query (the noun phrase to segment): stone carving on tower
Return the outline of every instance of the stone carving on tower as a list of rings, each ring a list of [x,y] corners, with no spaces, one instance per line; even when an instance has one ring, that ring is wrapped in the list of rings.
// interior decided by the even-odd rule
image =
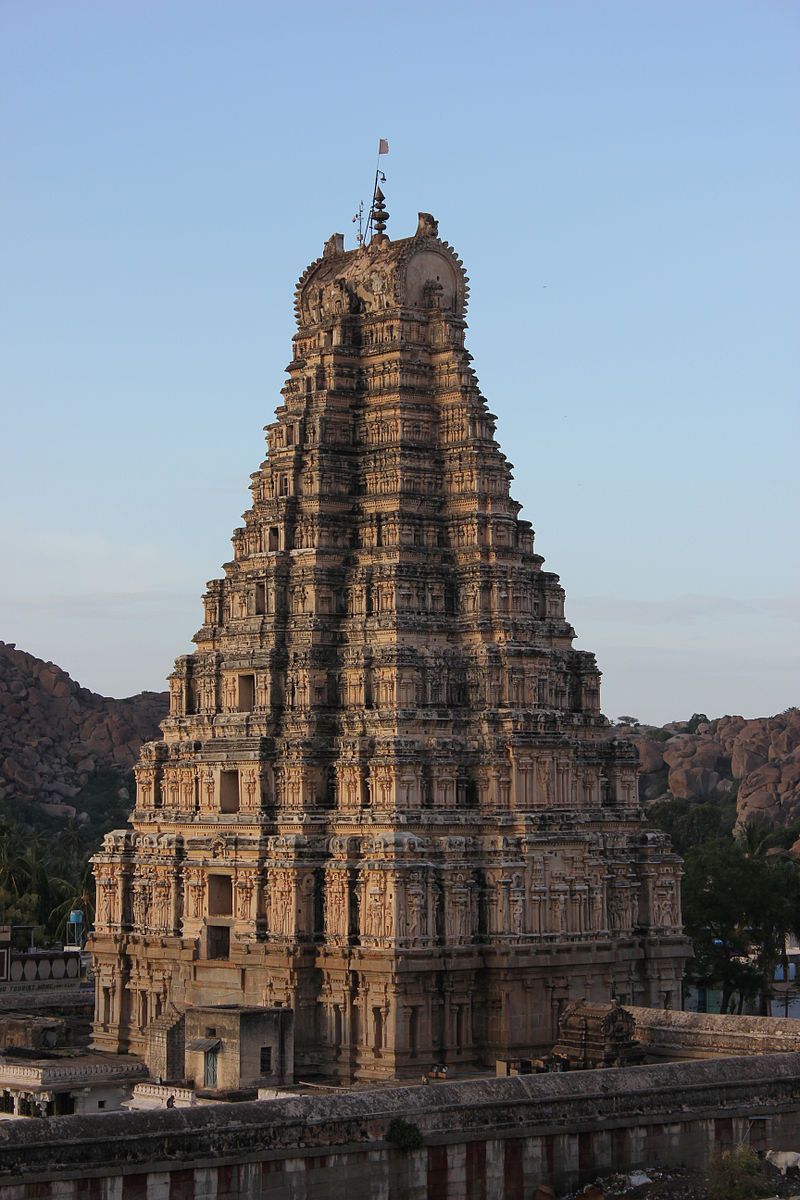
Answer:
[[[177,659],[162,739],[142,749],[131,827],[109,834],[95,860],[98,900],[92,947],[97,990],[94,1046],[148,1055],[148,1031],[186,1009],[211,1004],[287,1006],[294,1010],[297,1072],[365,1079],[417,1074],[436,1060],[467,1068],[551,1048],[562,1008],[576,999],[665,1006],[678,1002],[687,944],[680,931],[679,862],[663,836],[646,830],[637,797],[635,749],[612,738],[599,706],[599,672],[593,654],[575,650],[558,576],[543,569],[531,527],[508,492],[511,473],[464,345],[467,276],[432,216],[421,213],[416,236],[389,240],[381,195],[371,243],[348,252],[337,233],[298,282],[293,356],[275,420],[267,428],[267,458],[251,478],[252,500],[222,578],[209,582],[195,653]]]

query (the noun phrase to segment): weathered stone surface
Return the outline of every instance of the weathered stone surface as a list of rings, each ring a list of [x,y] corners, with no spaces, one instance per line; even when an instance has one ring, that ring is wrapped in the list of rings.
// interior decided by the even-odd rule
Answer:
[[[295,1009],[297,1071],[368,1079],[418,1073],[436,1063],[481,1065],[552,1044],[558,1007],[581,995],[674,1004],[686,946],[679,927],[679,865],[662,834],[643,834],[631,745],[608,738],[595,657],[574,649],[560,582],[534,550],[533,531],[509,493],[511,473],[464,346],[467,279],[460,261],[426,216],[416,237],[392,241],[380,230],[367,247],[344,253],[336,236],[302,277],[296,295],[297,330],[282,403],[267,430],[268,457],[251,479],[252,499],[223,578],[209,583],[194,654],[177,659],[163,741],[142,748],[133,828],[112,833],[96,860],[98,907],[93,947],[101,1006],[94,1027],[97,1047],[147,1053],[147,1025],[170,1005],[281,1004]]]
[[[344,1094],[152,1111],[0,1122],[0,1200],[32,1196],[47,1200],[80,1200],[88,1193],[99,1196],[258,1196],[266,1200],[357,1195],[366,1199],[390,1196],[411,1200],[445,1196],[533,1196],[539,1184],[546,1182],[551,1195],[574,1194],[589,1175],[646,1167],[682,1164],[706,1166],[718,1159],[721,1146],[753,1141],[766,1127],[772,1146],[791,1148],[798,1144],[798,1056],[794,1052],[701,1062],[665,1063],[639,1067],[357,1091]],[[412,1124],[423,1137],[421,1150],[401,1152],[385,1139],[391,1121],[398,1118]]]
[[[790,825],[800,820],[800,745],[790,753],[749,773],[742,782],[737,799],[737,807],[740,820],[746,820],[755,817],[764,817],[771,823],[777,825]]]
[[[798,752],[800,748],[800,709],[791,709],[772,717],[747,720],[737,716],[728,716],[699,724],[694,733],[687,732],[679,722],[673,723],[676,731],[668,741],[659,741],[640,733],[631,733],[630,737],[639,752],[639,795],[646,804],[664,797],[665,790],[678,799],[701,800],[729,795],[738,783],[737,814],[739,822],[755,818],[776,826],[784,826],[800,820],[800,773],[798,769]]]
[[[669,766],[668,785],[670,792],[677,798],[703,797],[712,793],[726,770],[727,762],[720,744],[712,735],[677,735],[663,745],[663,760]]]
[[[663,749],[663,744],[647,737],[630,735],[628,739],[635,747],[639,756],[639,771],[642,776],[662,771],[665,765]]]
[[[635,1021],[635,1036],[647,1050],[648,1056],[659,1056],[671,1060],[782,1053],[800,1053],[800,1020],[782,1017],[765,1017],[745,1015],[724,1015],[676,1010],[659,1010],[654,1008],[626,1006]]]
[[[53,806],[53,796],[71,800],[97,767],[129,768],[135,761],[143,742],[155,736],[168,707],[166,693],[146,693],[123,700],[101,697],[80,686],[58,667],[17,649],[14,645],[0,642],[0,797],[46,805],[50,815],[75,814],[70,805]]]

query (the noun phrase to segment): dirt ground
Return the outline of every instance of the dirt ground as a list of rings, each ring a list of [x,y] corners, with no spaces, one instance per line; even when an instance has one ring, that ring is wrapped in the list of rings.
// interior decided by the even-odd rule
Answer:
[[[640,1173],[649,1177],[650,1182],[632,1186],[633,1172],[605,1176],[595,1181],[603,1190],[603,1200],[709,1200],[707,1172],[691,1168],[644,1168]],[[792,1169],[784,1179],[771,1164],[763,1163],[764,1185],[770,1189],[763,1200],[800,1200],[800,1174]],[[560,1200],[580,1200],[582,1194],[581,1190],[560,1198]]]

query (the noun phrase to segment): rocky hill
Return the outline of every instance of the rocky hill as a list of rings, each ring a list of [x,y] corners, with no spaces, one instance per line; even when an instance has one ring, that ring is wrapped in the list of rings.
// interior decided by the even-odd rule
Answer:
[[[676,722],[661,728],[631,724],[617,724],[614,734],[632,739],[640,754],[640,795],[646,807],[665,800],[735,803],[737,824],[756,820],[780,829],[800,824],[800,709],[792,708],[774,716],[747,720],[738,716],[725,716],[711,721],[699,714],[687,722]]]
[[[117,776],[120,790],[124,790],[142,742],[159,736],[159,722],[165,717],[168,705],[168,693],[145,692],[126,699],[105,698],[82,687],[57,666],[17,649],[14,645],[0,642],[0,802],[36,806],[52,817],[80,816],[80,795],[100,775],[107,782]]]

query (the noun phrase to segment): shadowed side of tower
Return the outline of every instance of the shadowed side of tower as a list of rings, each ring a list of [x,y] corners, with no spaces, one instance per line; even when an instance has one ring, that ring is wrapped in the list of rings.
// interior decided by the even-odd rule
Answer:
[[[534,551],[532,530],[509,495],[510,472],[464,346],[467,275],[430,215],[421,213],[416,236],[390,242],[380,222],[370,245],[347,253],[336,234],[297,285],[294,351],[276,420],[267,427],[268,457],[251,479],[252,498],[223,578],[209,583],[195,653],[177,660],[163,740],[143,748],[132,828],[109,834],[96,861],[99,917],[92,944],[97,978],[96,1047],[152,1054],[155,1036],[188,1009],[214,1004],[292,1007],[297,1069],[349,1079],[415,1074],[435,1060],[477,1066],[551,1046],[562,1005],[578,997],[660,1005],[678,1002],[686,943],[680,932],[679,864],[662,835],[645,831],[637,797],[635,750],[612,739],[599,707],[599,674],[593,655],[574,650],[560,583]]]

